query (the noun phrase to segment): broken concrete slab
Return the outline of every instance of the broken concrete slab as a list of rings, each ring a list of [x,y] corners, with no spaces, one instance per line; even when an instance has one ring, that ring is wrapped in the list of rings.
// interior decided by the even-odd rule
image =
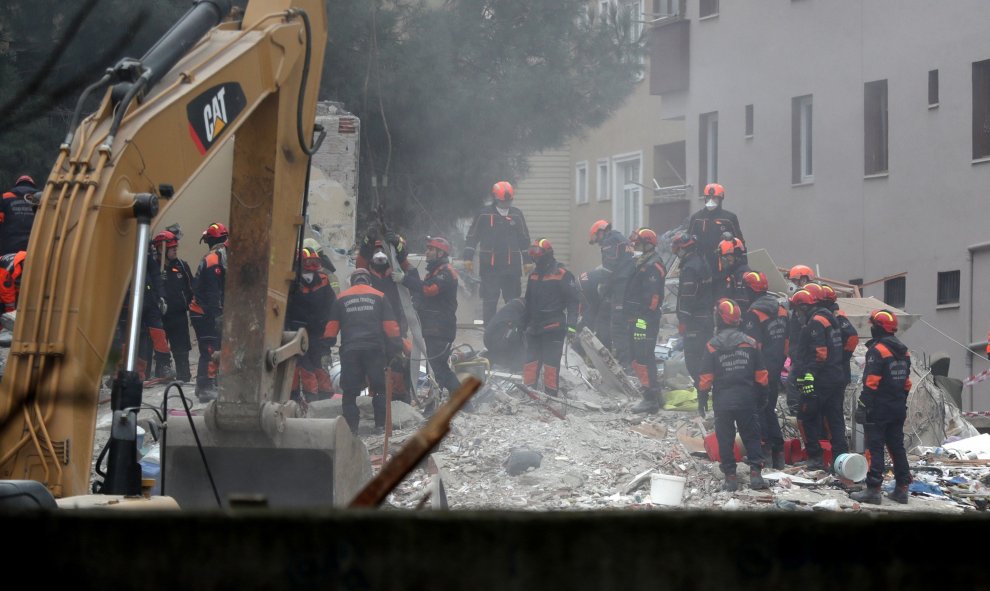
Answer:
[[[584,327],[578,336],[586,354],[594,366],[601,374],[606,391],[610,394],[622,394],[631,399],[637,399],[641,397],[639,390],[608,349],[598,339],[590,329]]]

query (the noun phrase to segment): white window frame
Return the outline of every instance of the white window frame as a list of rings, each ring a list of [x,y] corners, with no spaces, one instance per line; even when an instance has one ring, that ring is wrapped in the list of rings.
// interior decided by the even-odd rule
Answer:
[[[626,31],[629,37],[630,41],[638,40],[643,33],[645,21],[645,17],[644,0],[623,0],[621,6],[621,10],[631,13],[629,25],[630,29]],[[640,65],[645,65],[645,53],[641,53],[636,59],[636,63]],[[645,69],[641,69],[638,74],[636,80],[641,82],[645,77]]]
[[[597,191],[596,198],[599,203],[611,200],[610,183],[611,176],[609,158],[597,160]]]
[[[575,200],[577,204],[584,204],[588,203],[588,165],[587,161],[582,161],[575,164]]]
[[[799,99],[799,108],[800,134],[799,138],[800,158],[800,179],[801,183],[810,183],[814,181],[813,150],[813,111],[813,95],[808,95]]]
[[[637,152],[617,155],[612,157],[613,192],[614,196],[612,211],[613,226],[622,233],[628,234],[642,226],[643,198],[643,153]],[[636,163],[638,170],[636,178],[628,181],[620,174],[627,164]],[[628,217],[629,224],[627,224],[627,213],[632,213]]]

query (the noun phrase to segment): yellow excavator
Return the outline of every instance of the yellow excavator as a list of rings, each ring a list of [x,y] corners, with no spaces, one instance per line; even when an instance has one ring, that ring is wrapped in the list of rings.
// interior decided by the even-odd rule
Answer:
[[[98,504],[112,504],[141,494],[141,473],[136,450],[137,416],[142,406],[142,384],[135,371],[142,291],[127,286],[144,286],[150,227],[182,199],[191,179],[207,168],[223,144],[234,142],[229,252],[218,399],[201,415],[168,420],[162,461],[164,496],[186,509],[224,505],[236,495],[250,495],[275,508],[345,505],[372,475],[367,450],[341,419],[307,419],[288,397],[295,357],[307,347],[306,332],[284,333],[284,317],[305,210],[304,199],[310,157],[321,138],[314,139],[315,106],[327,36],[325,0],[251,0],[244,11],[231,12],[230,0],[200,0],[139,60],[125,58],[81,94],[66,138],[44,188],[28,248],[9,360],[0,387],[0,491],[14,489],[13,498],[42,485],[52,499],[80,499],[98,488]],[[126,298],[129,310],[126,361],[116,374],[110,397],[113,414],[104,481],[90,484],[101,377],[111,355],[111,341]],[[86,97],[104,92],[99,108],[80,122]]]

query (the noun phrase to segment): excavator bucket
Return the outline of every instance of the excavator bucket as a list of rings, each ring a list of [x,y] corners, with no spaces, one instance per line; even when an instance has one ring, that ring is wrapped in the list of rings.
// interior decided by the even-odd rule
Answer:
[[[187,416],[170,417],[166,434],[161,486],[163,495],[173,497],[182,509],[207,509],[230,506],[232,500],[245,499],[264,503],[268,507],[289,508],[346,506],[372,476],[369,454],[363,442],[352,433],[343,419],[285,419],[275,441],[263,431],[227,431],[208,427],[210,413],[205,417],[194,415],[191,428]]]

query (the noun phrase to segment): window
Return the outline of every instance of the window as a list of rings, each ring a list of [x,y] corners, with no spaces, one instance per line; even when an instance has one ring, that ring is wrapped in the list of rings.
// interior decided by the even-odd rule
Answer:
[[[577,204],[588,203],[588,177],[587,162],[581,162],[576,165],[575,194]]]
[[[974,62],[972,66],[973,118],[972,126],[973,148],[973,159],[978,159],[990,157],[990,59],[979,62]]]
[[[745,105],[745,137],[752,137],[754,132],[753,133],[754,119],[754,113],[753,104]]]
[[[889,279],[884,282],[884,301],[887,305],[898,308],[904,308],[906,297],[906,277],[902,276]]]
[[[792,98],[792,183],[796,184],[813,182],[813,154],[812,150],[813,138],[813,107],[812,94],[799,97]]]
[[[864,170],[866,175],[882,174],[888,172],[888,122],[887,79],[865,83],[864,92],[864,160]]]
[[[630,1],[626,0],[622,5],[622,9],[624,13],[626,28],[625,34],[629,42],[634,43],[638,43],[643,33],[644,19],[643,0],[638,0]],[[645,65],[645,52],[640,51],[634,61],[640,65]],[[640,69],[637,74],[637,81],[642,80],[645,76],[645,69]]]
[[[682,0],[653,0],[653,10],[655,18],[673,17],[681,14],[681,4]]]
[[[960,284],[960,271],[941,272],[938,273],[937,298],[937,305],[939,306],[959,304]]]
[[[703,186],[718,180],[718,112],[713,112],[699,115],[699,185]]]
[[[615,175],[616,179],[615,192],[616,198],[613,206],[614,212],[614,225],[621,233],[628,234],[641,227],[642,205],[642,191],[640,158],[638,156],[628,159],[616,160]]]
[[[699,18],[703,18],[718,15],[719,11],[719,0],[700,0],[699,11]]]
[[[607,159],[598,161],[597,194],[597,201],[608,201],[611,197],[610,193],[609,172],[609,163]]]
[[[939,72],[937,69],[928,71],[928,104],[929,108],[937,107],[939,102]]]

